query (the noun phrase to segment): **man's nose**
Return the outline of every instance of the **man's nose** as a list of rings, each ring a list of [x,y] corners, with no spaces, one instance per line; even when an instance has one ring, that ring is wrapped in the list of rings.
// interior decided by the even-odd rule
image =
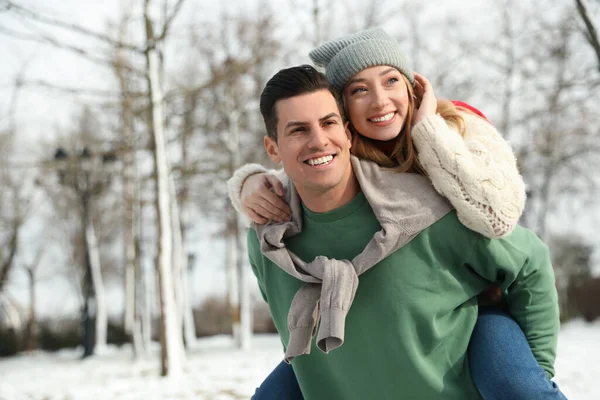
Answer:
[[[317,128],[312,130],[310,140],[309,146],[312,148],[322,148],[326,147],[329,143],[329,139],[328,137],[327,132],[320,127]]]

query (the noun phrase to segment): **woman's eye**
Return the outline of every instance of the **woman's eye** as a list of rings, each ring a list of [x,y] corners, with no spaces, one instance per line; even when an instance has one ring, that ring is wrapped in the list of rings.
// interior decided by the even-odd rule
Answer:
[[[360,93],[366,91],[366,89],[361,87],[357,87],[359,88],[352,89],[351,94],[353,95],[357,93]]]
[[[390,85],[395,83],[399,81],[399,79],[395,77],[392,78],[391,77],[388,81],[388,85],[389,83]]]

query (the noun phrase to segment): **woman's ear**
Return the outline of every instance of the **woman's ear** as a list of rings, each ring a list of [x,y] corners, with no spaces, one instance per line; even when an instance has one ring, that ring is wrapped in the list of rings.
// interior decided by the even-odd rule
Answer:
[[[264,146],[270,159],[276,164],[279,164],[281,161],[281,156],[279,155],[279,151],[277,143],[275,140],[268,136],[264,136]]]

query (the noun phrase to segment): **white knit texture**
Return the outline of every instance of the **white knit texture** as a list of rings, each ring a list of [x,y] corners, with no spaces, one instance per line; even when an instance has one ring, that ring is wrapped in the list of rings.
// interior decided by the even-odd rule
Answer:
[[[462,113],[466,126],[464,138],[448,126],[440,115],[431,116],[419,122],[412,130],[412,136],[419,153],[419,160],[429,176],[436,190],[450,201],[457,211],[457,215],[463,225],[488,237],[496,238],[505,236],[511,232],[518,222],[525,206],[525,185],[518,171],[515,157],[511,147],[508,143],[488,121],[468,113]]]
[[[235,210],[239,213],[246,215],[243,210],[241,203],[241,194],[242,186],[246,178],[257,173],[267,172],[266,168],[259,164],[246,164],[235,171],[232,177],[227,182],[229,197]]]
[[[462,113],[466,126],[464,138],[446,124],[442,117],[438,115],[431,116],[419,122],[412,130],[412,136],[419,153],[419,159],[437,191],[449,200],[457,212],[457,216],[463,225],[487,237],[496,238],[505,236],[511,232],[519,221],[525,205],[525,185],[518,171],[515,157],[511,147],[508,143],[489,122],[470,114]],[[243,213],[240,201],[241,187],[246,177],[257,172],[267,172],[274,173],[280,181],[285,182],[284,170],[270,171],[257,164],[249,164],[237,170],[228,183],[230,198],[237,211]]]
[[[228,192],[230,200],[235,210],[244,217],[242,221],[246,227],[250,227],[250,220],[248,216],[244,211],[241,202],[241,194],[242,186],[246,178],[247,178],[251,175],[258,173],[269,173],[277,177],[284,185],[284,190],[286,186],[287,177],[282,169],[278,170],[270,170],[259,164],[254,163],[250,164],[247,164],[236,170],[231,178],[227,182]]]

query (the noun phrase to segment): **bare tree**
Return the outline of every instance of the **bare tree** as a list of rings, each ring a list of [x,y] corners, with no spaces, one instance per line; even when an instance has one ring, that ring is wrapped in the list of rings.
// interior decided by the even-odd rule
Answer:
[[[7,132],[0,132],[0,295],[5,303],[5,310],[12,309],[12,300],[4,294],[10,275],[16,264],[16,258],[19,252],[21,234],[30,210],[30,201],[26,195],[26,183],[22,176],[16,176],[10,168],[10,163],[13,157],[17,134],[16,109],[21,88],[20,81],[26,70],[25,65],[16,79],[14,89],[11,96],[9,112],[9,126]]]
[[[25,222],[27,205],[26,202],[21,203],[22,190],[22,186],[16,182],[3,180],[5,181],[0,182],[2,195],[0,196],[3,206],[0,215],[0,227],[2,243],[0,246],[0,295],[3,293],[9,281],[10,275],[16,264],[16,257],[18,253],[20,245],[20,241],[19,237]]]
[[[98,208],[99,201],[110,186],[115,158],[113,152],[103,152],[101,145],[102,128],[88,106],[84,108],[79,118],[79,124],[70,139],[75,142],[70,146],[58,147],[55,154],[53,167],[58,176],[64,198],[71,197],[75,199],[76,209],[80,210],[79,219],[80,229],[76,231],[81,237],[81,249],[80,256],[83,273],[82,285],[84,302],[82,312],[84,327],[84,358],[93,355],[95,350],[102,351],[106,348],[108,320],[104,281],[100,253],[100,242],[95,228],[102,214]]]
[[[11,272],[15,265],[15,259],[18,251],[19,243],[19,234],[24,222],[26,211],[24,205],[25,203],[21,203],[22,189],[22,185],[11,176],[6,164],[8,160],[12,145],[12,138],[7,136],[0,137],[0,151],[3,155],[0,162],[5,165],[0,165],[0,184],[2,187],[0,198],[2,201],[2,209],[0,222],[2,237],[4,243],[0,248],[0,293],[7,283]]]
[[[580,200],[587,198],[592,199],[598,187],[592,172],[592,166],[597,164],[600,147],[596,144],[598,139],[598,131],[594,128],[599,122],[592,111],[598,99],[588,87],[599,84],[576,78],[580,73],[576,70],[581,67],[573,62],[576,54],[572,39],[577,32],[570,16],[566,15],[558,24],[548,25],[544,23],[540,24],[540,29],[535,35],[536,49],[530,52],[531,68],[535,73],[539,73],[541,65],[546,65],[545,71],[549,74],[543,79],[526,83],[527,87],[524,91],[530,99],[525,99],[529,104],[519,122],[522,131],[527,130],[530,135],[518,154],[521,159],[522,171],[527,180],[529,188],[530,215],[528,220],[542,237],[548,237],[548,219],[561,198],[571,198],[576,192]],[[536,97],[528,95],[537,92]],[[535,220],[530,219],[535,215]]]
[[[182,313],[185,343],[188,345],[196,341],[196,328],[191,301],[191,298],[188,275],[189,270],[193,267],[192,262],[194,256],[189,253],[187,241],[189,232],[191,225],[191,191],[192,179],[198,172],[192,167],[191,152],[190,146],[195,132],[196,124],[194,117],[197,105],[197,93],[187,93],[183,98],[184,109],[182,118],[181,137],[180,143],[181,159],[180,190],[177,197],[178,202],[181,206],[181,210],[177,216],[180,220],[182,239],[183,253],[182,251],[183,264],[181,270],[182,292]]]
[[[178,323],[174,291],[173,264],[173,223],[171,203],[176,201],[169,189],[170,182],[170,169],[166,152],[164,125],[163,91],[160,79],[160,59],[158,47],[167,36],[171,23],[179,11],[183,1],[179,0],[172,13],[167,18],[161,31],[156,31],[156,25],[150,13],[150,0],[144,0],[144,18],[146,34],[146,46],[144,52],[146,63],[146,73],[150,102],[150,118],[148,118],[148,129],[151,134],[154,160],[154,177],[156,190],[157,230],[157,265],[161,311],[161,369],[162,375],[179,375],[182,371],[183,347],[181,341],[181,327]]]
[[[196,154],[197,169],[188,163],[186,171],[194,170],[198,173],[199,185],[213,185],[214,191],[196,194],[198,203],[202,204],[204,210],[221,216],[225,221],[222,233],[226,240],[225,262],[229,303],[234,336],[238,345],[244,348],[249,347],[251,327],[251,310],[247,279],[248,268],[243,225],[227,200],[225,182],[240,165],[248,160],[255,162],[266,159],[262,143],[264,125],[258,113],[258,100],[267,76],[272,73],[273,61],[277,59],[280,46],[274,35],[275,21],[267,9],[262,9],[256,16],[225,15],[219,27],[207,27],[200,33],[194,31],[193,35],[201,34],[205,39],[193,41],[201,60],[195,63],[208,74],[208,80],[201,85],[207,88],[197,91],[194,99],[188,100],[187,104],[193,104],[198,134],[196,140],[203,151]],[[218,186],[212,182],[221,182]]]
[[[158,225],[157,246],[158,253],[157,264],[161,301],[162,375],[181,373],[183,353],[180,330],[177,325],[172,272],[173,245],[171,209],[170,203],[176,200],[171,198],[169,191],[170,167],[167,161],[163,104],[164,98],[161,80],[161,59],[159,48],[167,38],[173,22],[184,4],[184,0],[178,0],[169,11],[165,0],[161,9],[166,10],[163,22],[159,25],[151,14],[151,0],[143,1],[145,35],[140,45],[135,45],[109,35],[99,33],[81,26],[52,18],[33,11],[24,6],[7,0],[5,3],[7,12],[12,12],[16,17],[35,22],[46,27],[58,27],[84,36],[95,42],[99,48],[112,53],[116,50],[122,50],[145,61],[145,67],[138,67],[138,63],[126,63],[121,65],[121,69],[145,77],[147,86],[146,97],[149,109],[148,128],[151,138],[151,150],[154,157],[155,170],[156,208]],[[114,59],[96,50],[58,41],[49,34],[30,34],[12,31],[6,28],[0,28],[0,33],[24,40],[39,42],[70,51],[98,64],[114,68]]]
[[[139,138],[135,131],[135,76],[131,73],[130,62],[130,55],[125,49],[116,49],[114,56],[114,71],[118,81],[121,95],[118,108],[120,116],[118,128],[122,142],[122,156],[123,166],[122,170],[123,190],[123,257],[125,266],[124,271],[124,306],[123,323],[124,331],[131,337],[135,358],[143,351],[144,344],[141,340],[141,332],[136,331],[142,328],[140,321],[141,315],[137,313],[136,300],[140,296],[136,296],[137,280],[142,281],[140,274],[139,244],[140,204],[140,181],[137,156]],[[130,16],[127,11],[118,25],[118,36],[123,41],[129,33]]]

